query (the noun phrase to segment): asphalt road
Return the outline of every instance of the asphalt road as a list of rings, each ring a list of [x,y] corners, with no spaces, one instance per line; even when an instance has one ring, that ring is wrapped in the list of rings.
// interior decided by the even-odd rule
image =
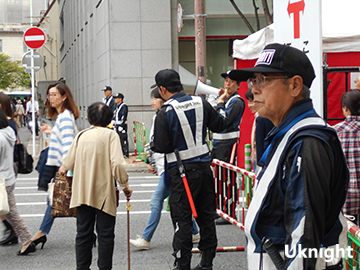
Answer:
[[[54,223],[43,250],[38,246],[36,252],[25,256],[17,256],[16,252],[21,248],[20,244],[8,246],[0,246],[0,254],[1,258],[0,269],[32,269],[36,270],[61,269],[76,269],[75,252],[76,218],[58,218]],[[169,212],[166,212],[165,204],[161,220],[151,242],[151,249],[142,251],[130,246],[130,267],[134,270],[144,270],[151,269],[158,270],[173,269],[172,244],[173,231]],[[46,201],[47,193],[37,190],[38,173],[35,171],[27,175],[19,175],[16,183],[15,196],[19,212],[31,234],[35,234],[41,223],[46,207]],[[135,239],[137,235],[141,235],[147,223],[150,213],[150,198],[157,185],[158,177],[148,173],[130,172],[130,185],[134,192],[131,199],[132,209],[130,213],[130,238]],[[120,204],[117,211],[115,234],[115,247],[113,259],[113,269],[128,269],[127,240],[127,213],[125,207],[126,202],[125,197],[121,192],[120,197]],[[243,231],[233,225],[217,225],[218,246],[245,246],[245,237]],[[246,269],[246,252],[230,252],[222,253],[218,252],[214,261],[214,269]],[[97,248],[93,248],[93,258],[92,269],[97,269]],[[20,135],[22,140],[26,141],[30,136],[28,130],[22,129]],[[193,254],[192,261],[192,268],[201,260],[199,254]]]

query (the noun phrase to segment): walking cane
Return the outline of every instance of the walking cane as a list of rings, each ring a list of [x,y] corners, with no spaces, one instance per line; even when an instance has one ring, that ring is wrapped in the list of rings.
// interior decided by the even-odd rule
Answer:
[[[179,168],[180,176],[182,179],[184,184],[188,199],[194,218],[196,218],[198,217],[193,200],[191,193],[186,176],[184,167],[181,160],[178,149],[175,149],[174,151],[177,161]]]
[[[128,256],[128,270],[130,270],[130,216],[129,212],[132,208],[131,209],[132,205],[130,203],[130,197],[127,197],[127,202],[126,206],[127,210],[127,240]]]

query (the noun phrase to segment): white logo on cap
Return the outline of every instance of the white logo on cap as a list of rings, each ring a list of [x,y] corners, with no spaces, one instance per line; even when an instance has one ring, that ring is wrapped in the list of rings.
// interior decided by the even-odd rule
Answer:
[[[270,49],[266,50],[263,50],[260,55],[260,56],[257,61],[255,65],[256,66],[260,64],[269,65],[271,65],[273,58],[274,55],[276,51],[275,49]]]

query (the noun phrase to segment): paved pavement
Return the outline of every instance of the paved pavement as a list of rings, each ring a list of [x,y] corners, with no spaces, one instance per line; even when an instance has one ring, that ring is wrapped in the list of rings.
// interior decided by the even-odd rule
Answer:
[[[27,256],[15,256],[16,252],[20,249],[21,245],[0,246],[0,254],[1,258],[0,269],[13,269],[46,270],[55,269],[64,270],[76,268],[75,250],[76,218],[57,218],[42,251],[38,245],[36,252]],[[130,177],[129,182],[134,192],[131,199],[132,209],[130,213],[130,238],[135,239],[137,235],[141,235],[146,225],[150,215],[150,199],[160,177],[144,172],[146,168],[142,162],[133,162],[133,157],[126,161]],[[172,245],[173,229],[169,212],[164,210],[158,227],[151,242],[151,249],[144,251],[138,250],[134,247],[130,246],[130,264],[132,270],[158,270],[173,269]],[[41,223],[46,207],[46,201],[47,193],[37,190],[38,173],[34,170],[30,175],[19,174],[16,185],[15,194],[18,210],[27,227],[32,235],[37,231]],[[127,213],[125,209],[125,197],[120,193],[120,204],[117,210],[117,215],[115,231],[115,246],[113,260],[113,269],[128,270],[127,239]],[[228,252],[226,253],[218,253],[214,261],[214,269],[225,269],[229,270],[246,269],[246,252]],[[217,225],[218,246],[245,246],[244,232],[232,225]],[[31,146],[30,133],[26,128],[21,128],[19,134],[23,141],[29,141],[28,149],[31,154]],[[93,248],[92,270],[97,268],[97,248]],[[192,268],[200,261],[199,254],[193,254]],[[37,137],[37,152],[41,141],[41,137]]]

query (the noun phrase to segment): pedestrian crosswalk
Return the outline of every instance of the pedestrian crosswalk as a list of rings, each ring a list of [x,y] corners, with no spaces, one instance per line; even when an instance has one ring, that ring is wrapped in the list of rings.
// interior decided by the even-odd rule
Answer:
[[[38,177],[30,177],[27,175],[23,175],[19,174],[18,176],[14,193],[16,200],[19,213],[22,218],[34,218],[43,217],[47,203],[46,200],[48,193],[37,190]],[[137,174],[133,175],[130,174],[129,181],[130,188],[133,188],[133,194],[130,201],[133,210],[129,211],[131,215],[151,214],[150,203],[151,197],[158,183],[160,177],[151,175],[141,175]],[[127,202],[121,191],[117,215],[123,215],[128,213],[125,208],[126,202]],[[162,213],[168,213],[165,209]]]

